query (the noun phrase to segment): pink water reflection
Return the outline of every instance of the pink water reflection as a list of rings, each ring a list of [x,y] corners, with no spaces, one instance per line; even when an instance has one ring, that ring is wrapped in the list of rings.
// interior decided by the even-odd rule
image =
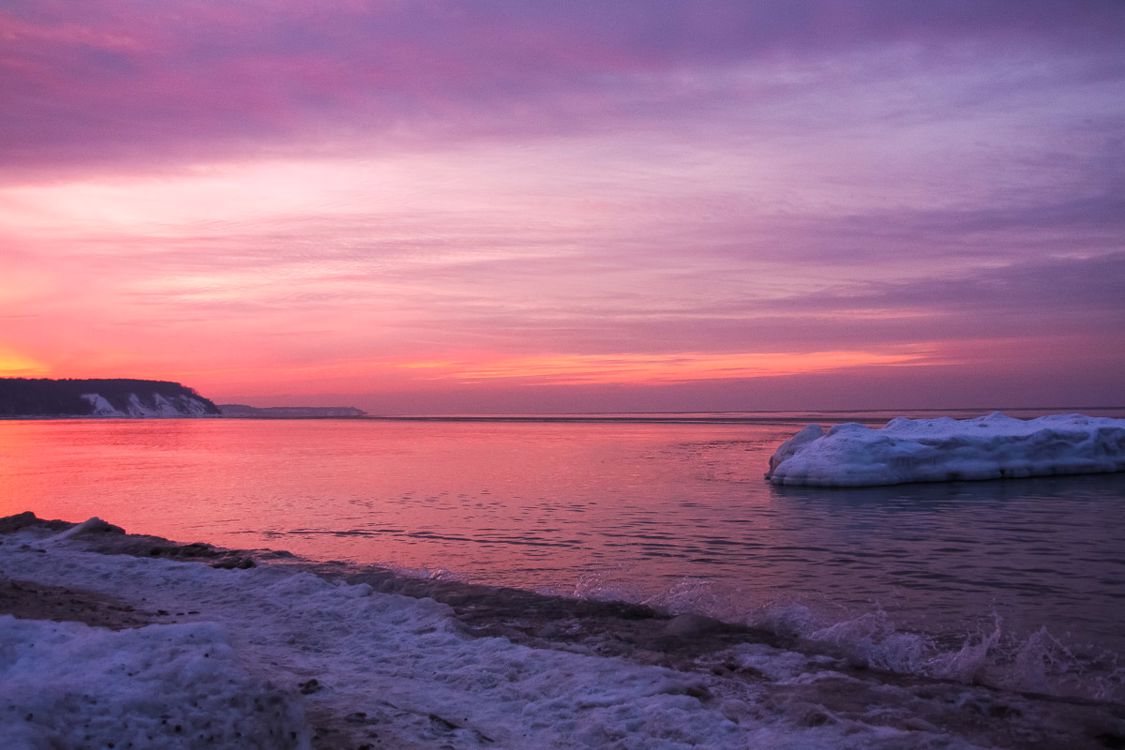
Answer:
[[[279,422],[175,420],[145,421],[8,422],[0,431],[7,480],[0,492],[0,514],[30,509],[43,516],[77,519],[98,515],[133,531],[234,546],[272,546],[316,558],[390,563],[411,568],[446,569],[496,582],[526,586],[571,585],[593,566],[621,566],[638,553],[658,575],[682,556],[677,522],[700,505],[700,487],[711,481],[753,483],[743,500],[759,504],[770,500],[761,482],[762,451],[783,437],[786,428],[757,428],[753,436],[742,426],[649,425],[439,424],[326,421]],[[683,460],[702,451],[746,453],[720,467],[706,464],[685,476]]]
[[[31,510],[42,516],[80,519],[97,515],[133,531],[236,547],[272,547],[319,559],[342,559],[426,570],[446,570],[479,582],[648,600],[740,618],[778,601],[795,601],[839,615],[884,608],[900,622],[957,634],[1000,611],[1009,630],[1032,632],[1043,626],[1125,650],[1120,627],[1120,573],[1125,567],[1125,475],[1017,481],[916,485],[848,491],[773,488],[761,479],[770,452],[797,424],[494,423],[343,421],[206,420],[0,422],[0,515]]]

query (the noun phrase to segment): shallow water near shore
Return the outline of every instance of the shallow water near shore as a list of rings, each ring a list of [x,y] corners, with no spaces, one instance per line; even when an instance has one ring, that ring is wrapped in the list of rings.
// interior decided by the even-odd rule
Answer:
[[[151,745],[322,748],[361,747],[445,748],[608,747],[631,750],[665,747],[888,750],[1067,747],[1076,750],[1120,747],[1125,738],[1125,704],[1036,694],[967,683],[966,676],[901,675],[870,668],[821,644],[690,615],[672,617],[642,606],[581,600],[437,579],[410,578],[372,565],[312,563],[284,553],[226,550],[203,544],[178,545],[156,537],[127,535],[95,518],[80,524],[41,521],[26,513],[0,520],[0,570],[14,580],[0,596],[0,646],[17,657],[0,663],[0,713],[17,719],[6,724],[18,747]],[[972,648],[947,664],[960,669],[976,659]],[[27,620],[29,605],[49,620]]]
[[[591,421],[412,421],[95,420],[0,423],[0,516],[30,509],[42,517],[102,516],[134,532],[230,546],[283,548],[315,560],[376,563],[413,573],[591,598],[622,599],[772,628],[835,646],[874,667],[952,677],[987,678],[1009,686],[1120,699],[1121,675],[1115,656],[1125,650],[1125,475],[1115,475],[844,490],[775,488],[761,479],[769,455],[782,440],[816,417],[878,420],[885,415],[685,415],[656,421],[600,417]]]

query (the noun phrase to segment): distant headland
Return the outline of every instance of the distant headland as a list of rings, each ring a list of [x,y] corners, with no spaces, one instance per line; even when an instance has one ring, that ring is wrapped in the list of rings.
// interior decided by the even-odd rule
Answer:
[[[215,404],[192,389],[177,382],[134,379],[62,379],[0,378],[0,418],[79,417],[218,417],[221,412]]]
[[[123,378],[91,379],[0,378],[0,419],[39,418],[68,418],[219,417],[269,419],[360,418],[369,416],[364,410],[350,406],[289,406],[257,407],[241,404],[217,405],[191,388],[177,382]]]
[[[344,406],[331,406],[327,407],[309,406],[291,406],[257,407],[241,404],[220,404],[218,408],[224,417],[270,419],[325,418],[359,418],[368,416],[366,412],[356,407]]]

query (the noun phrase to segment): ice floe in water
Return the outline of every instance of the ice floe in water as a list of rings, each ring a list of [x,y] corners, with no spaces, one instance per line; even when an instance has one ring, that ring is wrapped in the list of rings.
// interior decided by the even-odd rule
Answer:
[[[1125,471],[1125,420],[1075,414],[1046,416],[1029,420],[1012,418],[998,412],[983,417],[960,420],[951,418],[917,419],[897,417],[878,429],[855,423],[839,424],[826,431],[818,425],[809,425],[780,446],[771,458],[767,479],[774,484],[837,487],[890,485],[903,483],[1012,478]]]

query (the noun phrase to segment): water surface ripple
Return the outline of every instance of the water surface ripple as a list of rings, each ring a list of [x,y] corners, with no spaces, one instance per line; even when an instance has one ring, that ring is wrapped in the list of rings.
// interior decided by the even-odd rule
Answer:
[[[615,596],[747,621],[792,604],[828,623],[880,611],[897,625],[951,638],[989,630],[998,615],[1006,631],[1027,636],[1043,626],[1073,649],[1125,651],[1125,475],[922,485],[843,490],[773,487],[762,480],[769,454],[804,421],[774,414],[757,420],[574,421],[161,420],[11,421],[0,423],[0,515],[31,509],[41,516],[75,519],[99,515],[132,531],[233,546],[279,547],[317,559],[381,563],[412,570],[447,571],[471,581],[599,597]]]

